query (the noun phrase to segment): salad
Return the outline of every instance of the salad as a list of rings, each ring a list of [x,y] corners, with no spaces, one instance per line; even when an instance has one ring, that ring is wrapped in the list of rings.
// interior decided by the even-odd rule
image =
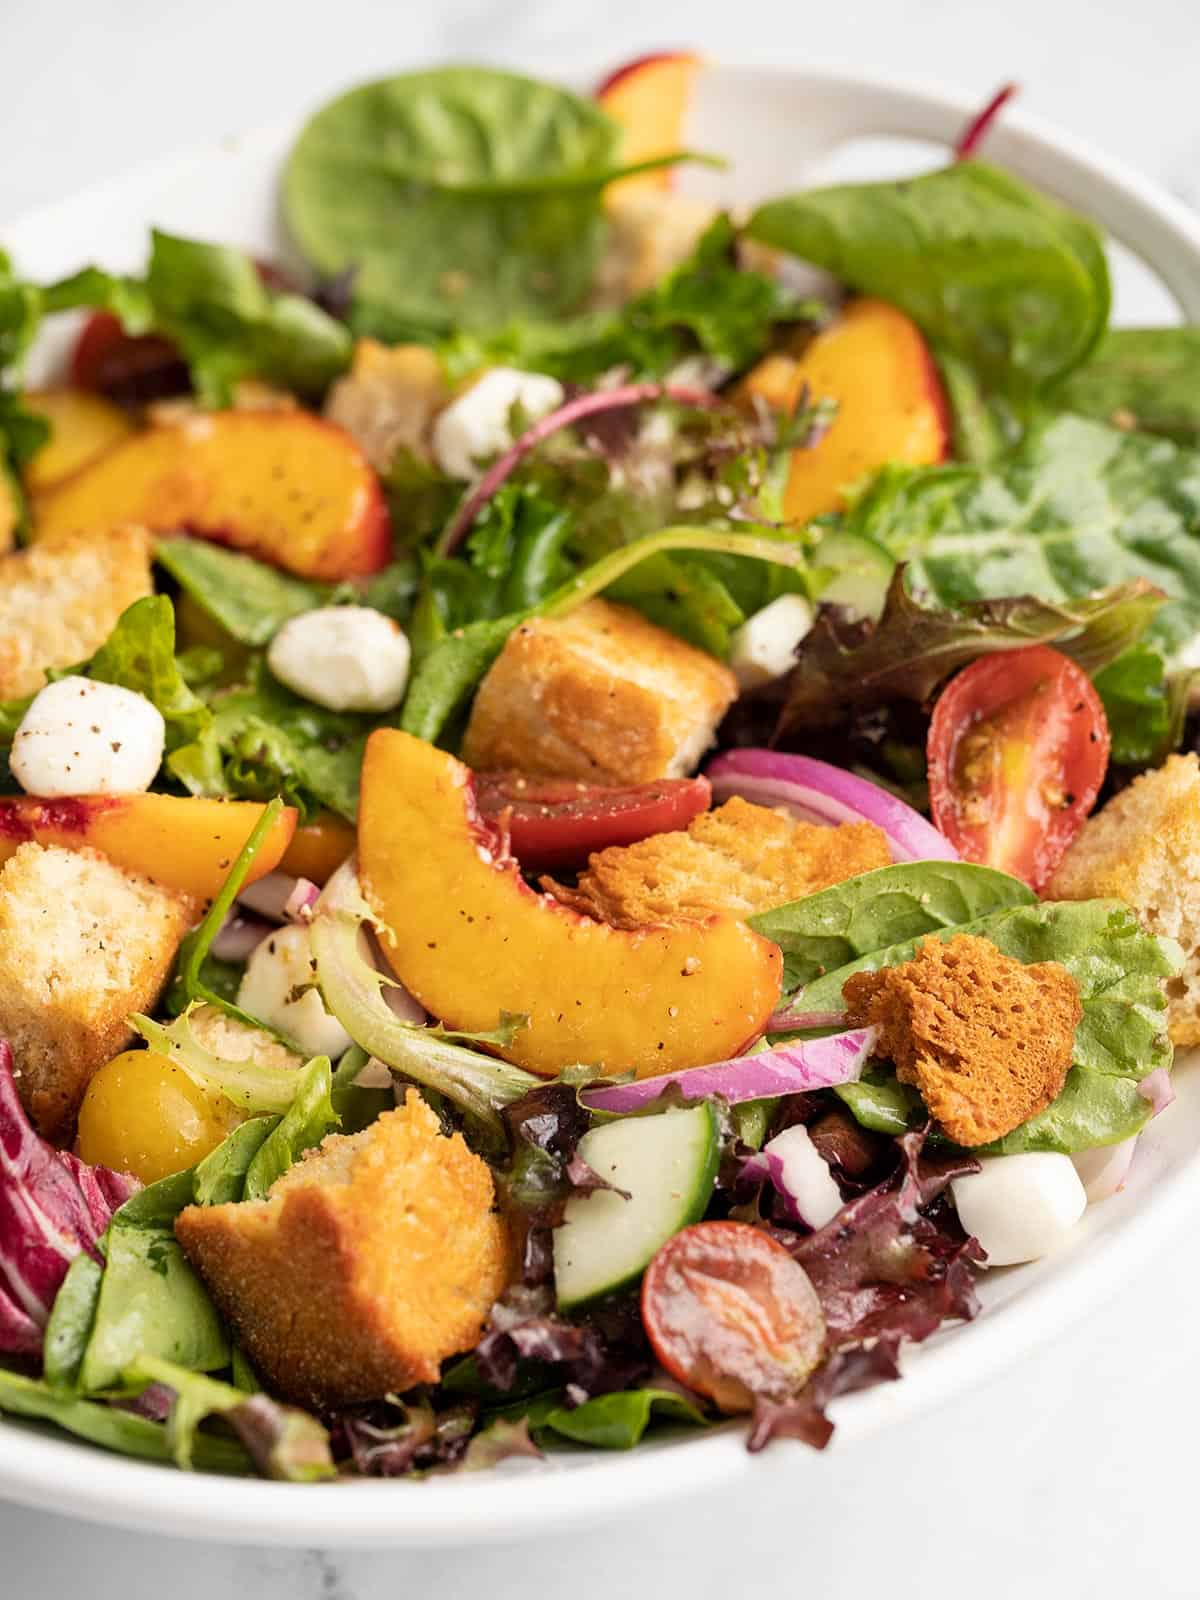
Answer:
[[[996,97],[948,164],[910,180],[799,190],[734,213],[690,199],[675,169],[721,157],[683,148],[681,129],[702,62],[678,52],[639,59],[589,97],[485,67],[442,67],[362,85],[315,112],[282,172],[287,261],[155,231],[140,275],[87,265],[65,281],[33,283],[0,254],[0,1413],[42,1420],[107,1449],[188,1468],[312,1482],[340,1475],[419,1476],[744,1419],[751,1450],[786,1436],[824,1447],[836,1397],[898,1376],[905,1348],[976,1314],[979,1274],[1045,1256],[1125,1181],[1143,1127],[1171,1102],[1172,1046],[1200,1043],[1200,768],[1189,713],[1200,656],[1200,352],[1195,328],[1109,330],[1110,278],[1098,229],[985,159]],[[23,363],[44,325],[76,315],[69,367],[32,390]]]

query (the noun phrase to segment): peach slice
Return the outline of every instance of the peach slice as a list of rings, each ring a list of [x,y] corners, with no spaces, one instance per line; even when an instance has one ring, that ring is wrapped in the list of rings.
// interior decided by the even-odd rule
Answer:
[[[217,893],[265,807],[258,803],[143,793],[45,800],[30,796],[0,797],[0,864],[13,854],[21,843],[30,842],[73,849],[94,847],[123,869],[145,875],[166,887],[206,901]],[[252,882],[279,866],[297,825],[295,808],[284,808],[255,858],[246,881]]]
[[[358,856],[364,893],[383,923],[382,947],[397,977],[433,1015],[456,1030],[493,1030],[502,1012],[526,1013],[530,1019],[503,1053],[508,1060],[543,1076],[580,1062],[609,1075],[634,1070],[640,1077],[730,1058],[761,1032],[780,993],[782,958],[778,947],[727,915],[626,932],[580,915],[526,885],[516,861],[476,810],[473,773],[453,757],[405,733],[384,729],[370,735],[363,764]]]
[[[610,74],[597,89],[596,97],[603,109],[624,129],[624,139],[620,155],[623,163],[636,163],[671,153],[681,148],[684,125],[701,59],[690,52],[659,52],[638,57]],[[671,180],[671,168],[665,168],[623,179],[609,188],[608,195],[669,188]]]
[[[310,823],[299,825],[280,863],[282,871],[294,876],[306,878],[321,886],[354,850],[356,835],[353,825],[331,812],[322,810]]]
[[[891,461],[920,466],[946,459],[949,435],[948,408],[934,360],[917,326],[899,310],[877,299],[852,301],[842,317],[814,337],[799,356],[779,352],[766,356],[741,384],[742,396],[759,397],[776,410],[793,411],[806,387],[809,400],[833,399],[838,409],[829,430],[812,446],[794,450],[784,500],[786,519],[799,523],[844,506],[846,489]]]
[[[134,523],[161,534],[181,529],[250,553],[300,576],[331,581],[372,573],[388,561],[390,539],[386,506],[378,479],[358,445],[340,428],[308,413],[230,410],[203,414],[177,424],[153,427],[128,439],[37,498],[34,533],[37,539],[75,530],[93,531]]]
[[[134,432],[134,427],[127,414],[109,400],[83,389],[62,388],[31,392],[23,396],[25,407],[51,424],[51,436],[32,458],[25,470],[25,482],[32,493],[42,491],[66,478]]]

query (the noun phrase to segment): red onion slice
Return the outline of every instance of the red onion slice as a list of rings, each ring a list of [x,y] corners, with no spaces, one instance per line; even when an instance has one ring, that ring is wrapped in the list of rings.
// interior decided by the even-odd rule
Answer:
[[[827,1011],[793,1012],[786,1009],[772,1014],[767,1023],[764,1032],[770,1036],[784,1033],[816,1030],[826,1028],[837,1028],[844,1020],[845,1013]]]
[[[1070,1157],[1084,1187],[1089,1205],[1112,1196],[1122,1188],[1129,1172],[1139,1136],[1135,1135],[1119,1144],[1081,1151]]]
[[[1175,1100],[1176,1096],[1167,1067],[1160,1067],[1147,1074],[1137,1085],[1139,1095],[1150,1103],[1153,1115],[1157,1116]]]
[[[596,414],[665,399],[694,408],[713,408],[721,403],[719,397],[707,390],[672,384],[647,382],[591,392],[572,399],[532,424],[495,462],[466,497],[440,539],[438,554],[452,556],[484,507],[526,456],[552,434]]]
[[[894,862],[961,859],[951,843],[926,819],[905,802],[874,783],[828,763],[805,756],[785,754],[765,749],[744,749],[725,752],[710,763],[706,772],[712,784],[714,801],[722,801],[734,795],[764,806],[784,806],[799,820],[829,825],[867,821],[876,824],[887,836]]]
[[[815,1230],[830,1222],[843,1205],[840,1190],[826,1162],[813,1143],[806,1127],[798,1124],[788,1128],[767,1143],[762,1150],[743,1164],[740,1176],[755,1181],[769,1181],[780,1196],[788,1217]]]
[[[878,1031],[868,1027],[699,1067],[631,1082],[585,1089],[579,1099],[589,1109],[621,1114],[636,1111],[660,1096],[669,1085],[678,1085],[687,1101],[718,1095],[731,1104],[836,1086],[859,1078]]]
[[[320,891],[310,880],[274,870],[255,882],[244,887],[238,897],[240,904],[276,923],[290,922],[297,923],[309,921]]]
[[[261,942],[276,929],[276,924],[259,917],[241,915],[236,911],[231,911],[213,939],[211,953],[219,960],[240,963],[246,961]]]

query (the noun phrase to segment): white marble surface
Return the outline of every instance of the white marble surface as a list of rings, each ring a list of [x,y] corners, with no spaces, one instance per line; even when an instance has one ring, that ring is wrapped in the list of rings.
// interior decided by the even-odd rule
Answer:
[[[973,1600],[1196,1595],[1194,1457],[1200,1414],[1195,1348],[1200,1320],[1198,1255],[1185,1236],[1112,1287],[1109,1303],[1055,1346],[898,1434],[829,1455],[816,1493],[797,1503],[784,1445],[770,1488],[704,1499],[578,1536],[492,1550],[401,1555],[263,1551],[165,1541],[0,1506],[0,1594],[24,1600],[135,1600],[164,1593],[185,1600],[244,1594],[256,1600],[370,1600],[406,1591],[451,1600],[478,1594],[724,1600],[732,1593],[911,1597],[969,1592]],[[854,62],[985,92],[1007,76],[1023,81],[1027,105],[1137,162],[1186,198],[1200,202],[1200,116],[1195,93],[1200,31],[1197,0],[848,0],[826,7],[775,0],[659,0],[659,4],[446,0],[435,5],[161,0],[0,0],[0,220],[166,149],[272,119],[341,85],[396,65],[454,55],[530,64],[617,61],[657,44],[682,44],[741,58]]]

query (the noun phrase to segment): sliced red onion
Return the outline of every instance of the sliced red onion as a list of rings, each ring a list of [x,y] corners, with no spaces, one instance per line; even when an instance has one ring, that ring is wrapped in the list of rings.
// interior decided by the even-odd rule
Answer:
[[[668,399],[685,406],[711,408],[720,404],[720,398],[707,390],[672,384],[646,382],[591,392],[575,397],[531,425],[492,465],[465,499],[439,541],[439,553],[448,556],[454,553],[484,507],[526,456],[552,434],[602,412]]]
[[[212,954],[220,960],[232,962],[245,962],[262,940],[276,930],[276,924],[261,917],[239,915],[238,911],[231,911],[214,938],[211,948]]]
[[[815,1230],[832,1220],[843,1205],[841,1193],[828,1165],[813,1143],[806,1127],[798,1123],[786,1129],[766,1144],[761,1151],[744,1162],[740,1176],[753,1180],[770,1182],[780,1196],[788,1217]]]
[[[775,1013],[769,1018],[764,1031],[768,1035],[815,1030],[826,1028],[836,1028],[843,1022],[845,1013],[827,1011],[793,1012],[786,1009]]]
[[[285,922],[299,923],[309,921],[320,892],[318,886],[306,878],[296,877],[278,870],[265,875],[254,883],[244,887],[238,897],[240,904],[278,924]]]
[[[761,806],[784,806],[799,820],[829,825],[867,821],[876,825],[886,834],[894,862],[961,859],[951,843],[927,820],[906,803],[879,786],[848,771],[813,758],[762,749],[740,749],[722,753],[707,768],[715,802],[737,795]]]
[[[985,105],[967,124],[954,148],[954,160],[959,161],[972,159],[1004,106],[1020,91],[1016,83],[1007,83],[998,90]]]
[[[1079,1152],[1070,1158],[1083,1185],[1089,1204],[1097,1203],[1116,1193],[1124,1184],[1129,1172],[1139,1136],[1134,1136],[1116,1145],[1099,1147]]]
[[[831,1087],[858,1079],[876,1037],[876,1028],[858,1029],[709,1065],[621,1084],[586,1089],[580,1097],[586,1108],[614,1113],[635,1112],[658,1097],[671,1085],[679,1085],[686,1100],[697,1100],[717,1094],[731,1104]]]
[[[1175,1092],[1167,1067],[1161,1067],[1151,1072],[1138,1083],[1138,1094],[1150,1103],[1155,1117],[1168,1107],[1176,1098]]]
[[[389,979],[382,987],[383,998],[394,1016],[402,1022],[423,1025],[428,1021],[426,1010],[405,987]]]

